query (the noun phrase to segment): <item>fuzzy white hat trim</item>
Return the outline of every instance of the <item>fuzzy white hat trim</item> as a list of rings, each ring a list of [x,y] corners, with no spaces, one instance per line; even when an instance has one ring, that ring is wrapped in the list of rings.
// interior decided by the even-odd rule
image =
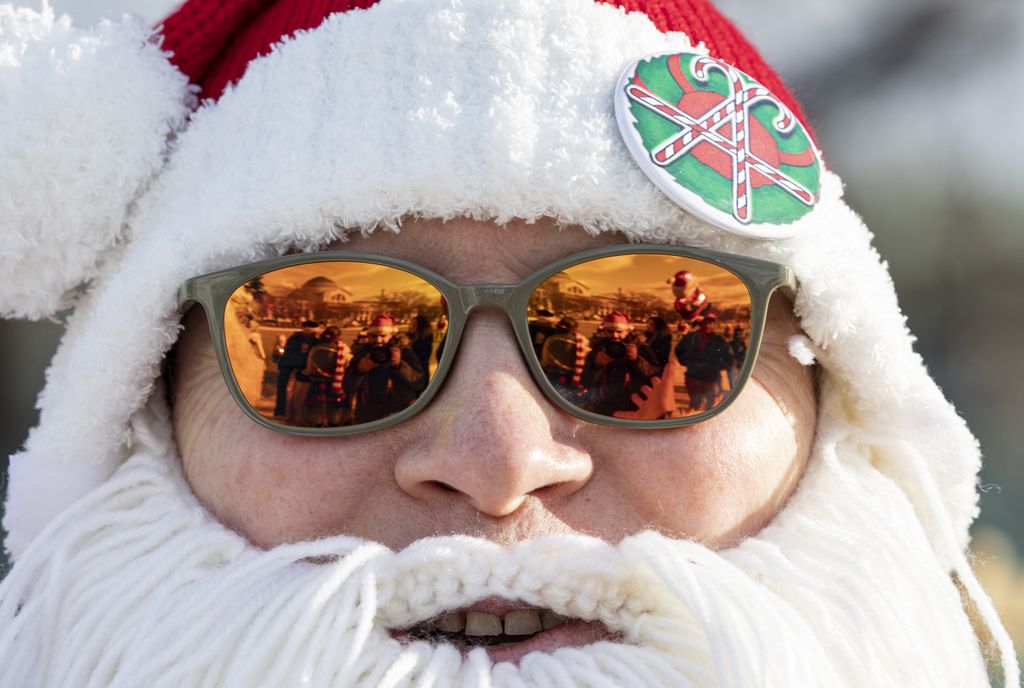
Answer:
[[[952,568],[961,558],[976,509],[977,444],[915,355],[890,279],[861,220],[843,203],[841,181],[830,172],[823,175],[821,210],[806,218],[798,236],[777,242],[738,238],[695,219],[667,200],[636,167],[619,137],[613,115],[612,89],[626,64],[647,53],[695,49],[685,35],[659,32],[647,18],[588,1],[384,0],[369,10],[332,16],[315,30],[301,33],[252,63],[243,79],[220,99],[199,109],[178,139],[167,166],[139,200],[129,219],[130,240],[104,269],[71,321],[40,398],[42,417],[22,453],[13,457],[6,520],[8,549],[16,556],[56,513],[110,475],[123,460],[130,444],[129,420],[150,397],[163,357],[178,336],[177,290],[186,278],[296,249],[316,249],[354,229],[397,228],[404,216],[553,219],[594,231],[619,230],[634,240],[706,246],[789,264],[801,282],[795,306],[828,383],[823,393],[835,394],[880,468],[908,494],[941,561]],[[26,276],[50,258],[32,252],[18,264]],[[64,216],[75,209],[60,197],[49,201]],[[95,259],[86,247],[72,249],[80,264]],[[50,476],[65,475],[58,493]],[[63,147],[57,146],[48,159],[59,160]]]
[[[166,60],[148,27],[130,17],[118,24],[104,22],[91,31],[75,30],[66,16],[57,20],[49,7],[38,13],[5,5],[0,6],[0,265],[0,316],[41,318],[71,304],[71,290],[96,274],[97,263],[120,237],[129,205],[161,164],[169,134],[182,125],[190,110],[191,94],[187,79]]]

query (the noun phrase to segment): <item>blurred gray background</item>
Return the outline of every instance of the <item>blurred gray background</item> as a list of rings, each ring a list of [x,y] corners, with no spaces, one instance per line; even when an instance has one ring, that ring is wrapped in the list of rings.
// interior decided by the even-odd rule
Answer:
[[[1019,647],[1024,635],[1024,570],[1013,558],[1024,551],[1024,358],[1021,354],[1024,330],[1024,184],[1021,180],[1024,149],[1019,129],[1024,113],[1024,4],[1018,0],[774,0],[719,0],[719,6],[744,30],[795,91],[826,154],[827,163],[845,179],[848,200],[875,232],[879,251],[889,261],[901,301],[928,367],[979,437],[984,454],[982,510],[975,532],[980,576],[995,599]],[[0,460],[18,449],[37,417],[32,404],[62,329],[57,324],[0,322],[0,377],[7,391],[0,400]],[[153,22],[178,3],[166,0],[52,0],[51,5],[85,24],[129,10]]]

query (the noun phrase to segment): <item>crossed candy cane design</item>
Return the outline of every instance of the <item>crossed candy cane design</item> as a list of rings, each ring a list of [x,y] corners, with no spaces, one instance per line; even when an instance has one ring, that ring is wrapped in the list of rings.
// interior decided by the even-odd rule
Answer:
[[[795,124],[795,119],[783,104],[762,86],[745,87],[738,72],[729,65],[707,56],[702,56],[693,61],[694,76],[701,82],[707,82],[710,69],[719,69],[730,82],[730,94],[718,105],[697,119],[660,98],[643,86],[632,82],[626,86],[626,93],[631,99],[681,127],[681,131],[652,152],[652,160],[661,167],[667,166],[687,153],[700,142],[707,141],[729,155],[733,166],[733,216],[742,223],[750,223],[750,169],[755,169],[807,206],[812,206],[814,202],[813,194],[778,168],[769,164],[750,150],[748,131],[749,110],[754,104],[764,101],[771,102],[779,108],[780,114],[773,122],[774,128],[782,134],[791,131]],[[733,124],[733,136],[730,140],[717,130],[729,123]]]

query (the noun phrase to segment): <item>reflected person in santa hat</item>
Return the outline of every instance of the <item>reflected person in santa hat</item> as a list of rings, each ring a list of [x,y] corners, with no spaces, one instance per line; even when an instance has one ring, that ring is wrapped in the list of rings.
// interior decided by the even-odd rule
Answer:
[[[356,351],[350,365],[346,369],[342,384],[343,391],[355,399],[354,424],[364,424],[396,414],[410,406],[417,398],[427,383],[426,372],[411,348],[402,344],[397,337],[398,329],[392,316],[384,314],[374,317],[367,329],[369,337],[368,345]]]
[[[38,320],[74,308],[39,401],[41,420],[11,464],[4,524],[14,567],[0,585],[0,686],[553,686],[984,686],[987,659],[1009,686],[1020,680],[1012,645],[964,554],[977,506],[978,445],[914,352],[887,272],[786,88],[736,29],[704,0],[320,0],[188,0],[155,30],[130,19],[82,30],[52,13],[0,5],[0,263],[0,314]],[[691,410],[685,403],[685,365],[669,364],[632,395],[632,415],[602,414],[558,393],[543,373],[529,335],[528,304],[550,302],[589,336],[606,314],[645,294],[660,317],[676,318],[665,274],[693,274],[723,320],[742,328],[747,353],[734,385],[710,408]],[[268,343],[279,335],[270,313],[312,279],[319,288],[302,296],[350,339],[363,312],[448,321],[429,379],[402,407],[328,427],[296,427],[272,412],[277,372],[251,355],[251,334],[231,306],[242,293]],[[964,609],[973,606],[992,643],[981,644]]]

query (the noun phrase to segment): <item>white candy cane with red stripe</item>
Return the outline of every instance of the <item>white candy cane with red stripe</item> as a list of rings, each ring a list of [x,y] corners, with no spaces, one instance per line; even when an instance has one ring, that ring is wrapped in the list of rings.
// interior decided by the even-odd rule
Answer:
[[[586,345],[584,337],[578,333],[574,333],[575,345],[575,356],[574,369],[572,379],[572,384],[575,388],[581,386],[582,373],[585,365],[586,355]]]
[[[332,392],[337,395],[341,395],[343,391],[342,384],[347,365],[351,357],[350,348],[343,343],[339,341],[337,350],[336,363],[331,386]]]
[[[733,166],[733,194],[734,202],[733,215],[742,222],[750,222],[749,179],[747,156],[749,145],[747,133],[747,106],[743,93],[743,84],[738,73],[730,67],[725,67],[724,72],[729,79],[732,91],[733,113],[733,137],[735,144],[735,154],[732,158]],[[707,57],[695,61],[694,72],[698,79],[707,80],[705,67],[722,68],[716,61],[706,62]]]

